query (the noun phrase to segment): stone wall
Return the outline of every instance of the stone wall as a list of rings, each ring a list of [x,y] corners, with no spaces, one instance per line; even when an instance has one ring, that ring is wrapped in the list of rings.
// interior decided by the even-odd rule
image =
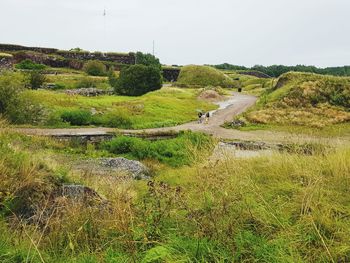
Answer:
[[[239,71],[238,73],[242,75],[255,76],[253,77],[262,78],[271,78],[270,76],[262,72],[256,71]]]
[[[13,58],[0,58],[0,70],[4,69],[8,69],[12,68],[13,64]]]
[[[94,59],[104,61],[117,63],[124,64],[135,64],[135,53],[113,53],[91,52],[84,51],[82,52],[76,52],[66,51],[50,48],[33,47],[29,47],[17,45],[4,44],[0,44],[0,51],[5,52],[12,52],[10,53],[21,51],[28,51],[37,52],[48,55],[58,55],[66,59],[83,60],[92,60]]]
[[[166,81],[173,82],[177,81],[178,77],[180,73],[180,69],[178,68],[163,68],[162,71],[163,77]]]

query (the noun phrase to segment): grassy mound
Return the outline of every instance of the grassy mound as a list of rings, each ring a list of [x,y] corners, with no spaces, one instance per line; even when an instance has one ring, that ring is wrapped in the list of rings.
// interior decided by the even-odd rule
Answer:
[[[256,108],[246,114],[247,120],[254,123],[271,124],[284,124],[305,125],[317,127],[322,127],[331,124],[350,122],[350,78],[343,77],[325,76],[315,74],[290,72],[282,75],[278,80],[276,85],[262,96]]]
[[[190,65],[182,68],[177,82],[182,85],[197,86],[218,86],[226,88],[231,88],[235,87],[235,82],[230,78],[218,70],[214,68],[203,66]]]

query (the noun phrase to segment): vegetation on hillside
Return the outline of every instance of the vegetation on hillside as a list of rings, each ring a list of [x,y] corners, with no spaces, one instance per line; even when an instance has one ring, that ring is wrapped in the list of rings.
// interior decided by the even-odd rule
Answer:
[[[48,83],[51,83],[55,85],[55,89],[67,89],[86,88],[90,88],[109,89],[110,87],[107,77],[99,76],[87,76],[82,72],[60,72],[60,74],[46,74],[46,78]]]
[[[274,88],[269,90],[260,98],[257,106],[245,114],[246,119],[253,123],[269,124],[267,123],[305,125],[318,127],[322,127],[326,125],[346,122],[350,121],[350,78],[329,76],[324,76],[307,73],[299,73],[291,72],[282,75],[278,80]]]
[[[259,96],[265,92],[274,85],[274,79],[270,78],[260,78],[255,76],[239,74],[241,73],[237,71],[224,71],[225,74],[238,82],[239,87],[241,87],[243,92],[246,93],[254,95]]]
[[[36,63],[29,59],[24,59],[26,60],[23,60],[19,63],[15,65],[15,68],[19,69],[28,70],[42,70],[46,68],[46,66],[42,64]]]
[[[185,66],[181,68],[180,74],[177,81],[178,84],[188,86],[199,86],[197,87],[215,86],[213,87],[219,86],[225,88],[230,88],[237,87],[237,83],[234,82],[231,78],[227,76],[223,73],[211,67],[204,66],[188,65],[190,66]]]

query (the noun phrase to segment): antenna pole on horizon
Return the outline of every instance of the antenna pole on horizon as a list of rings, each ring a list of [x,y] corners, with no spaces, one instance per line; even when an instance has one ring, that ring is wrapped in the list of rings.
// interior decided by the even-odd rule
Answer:
[[[155,41],[153,39],[153,57],[155,54]]]

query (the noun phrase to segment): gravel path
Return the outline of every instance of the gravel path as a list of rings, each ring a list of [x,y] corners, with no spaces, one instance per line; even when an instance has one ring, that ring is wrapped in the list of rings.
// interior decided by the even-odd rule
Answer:
[[[208,133],[212,133],[227,121],[232,120],[233,117],[245,111],[246,109],[255,104],[257,99],[255,96],[240,94],[242,93],[233,93],[227,100],[215,103],[219,106],[218,110],[212,111],[209,124],[198,124],[196,121],[180,125],[173,127],[157,128],[141,130],[119,130],[112,128],[97,127],[95,128],[75,128],[51,129],[29,128],[17,128],[16,130],[29,135],[43,135],[47,136],[68,135],[103,135],[108,133],[117,131],[123,133],[133,134],[141,132],[147,132],[151,133],[186,130],[200,131]]]
[[[57,136],[67,136],[72,135],[76,136],[83,135],[91,136],[98,135],[105,135],[109,133],[117,132],[123,134],[155,134],[175,132],[185,130],[189,130],[206,133],[220,139],[254,141],[277,142],[294,142],[317,141],[323,140],[326,143],[342,143],[343,139],[331,138],[324,138],[294,134],[282,132],[258,130],[259,131],[242,131],[231,129],[226,129],[221,127],[222,124],[233,119],[233,117],[243,112],[255,104],[257,97],[234,92],[227,100],[221,102],[217,102],[219,109],[212,112],[212,115],[208,124],[198,124],[196,121],[173,127],[158,128],[139,130],[119,130],[112,128],[97,127],[95,128],[79,128],[57,129],[18,128],[17,131],[30,135]]]

